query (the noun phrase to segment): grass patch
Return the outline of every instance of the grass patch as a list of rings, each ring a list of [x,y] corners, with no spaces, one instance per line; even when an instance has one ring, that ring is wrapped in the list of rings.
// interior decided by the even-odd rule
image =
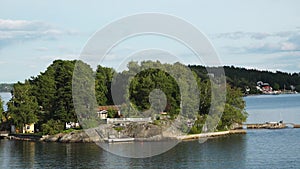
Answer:
[[[73,132],[77,132],[83,130],[80,128],[69,128],[71,129],[63,130],[62,133],[67,134]]]

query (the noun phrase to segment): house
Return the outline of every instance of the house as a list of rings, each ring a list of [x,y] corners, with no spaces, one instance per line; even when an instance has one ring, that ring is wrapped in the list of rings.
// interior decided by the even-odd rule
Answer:
[[[263,91],[269,92],[272,91],[272,87],[268,84],[270,83],[263,83],[261,87]]]
[[[108,114],[107,110],[102,110],[97,112],[97,116],[101,119],[107,119],[107,114]]]
[[[265,83],[261,81],[260,81],[258,82],[257,83],[257,89],[264,93],[269,93],[273,91],[273,88],[271,87],[269,83]]]
[[[107,106],[100,106],[98,107],[97,116],[101,119],[107,119],[108,115],[108,110],[112,110],[118,113],[118,116],[121,116],[120,109],[121,106],[119,105],[109,105]]]
[[[81,125],[77,122],[66,122],[65,125],[65,129],[75,128],[79,128],[80,126]]]
[[[32,123],[30,124],[24,124],[23,128],[22,133],[34,133],[34,125],[36,124]]]

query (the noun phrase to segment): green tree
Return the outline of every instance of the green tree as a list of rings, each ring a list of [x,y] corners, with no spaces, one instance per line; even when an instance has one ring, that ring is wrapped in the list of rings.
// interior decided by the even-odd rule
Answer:
[[[33,88],[33,93],[36,97],[41,110],[38,116],[39,116],[39,121],[40,125],[47,122],[50,119],[52,119],[55,111],[55,104],[56,104],[54,99],[56,95],[57,89],[56,91],[55,72],[55,68],[53,64],[51,64],[44,73],[42,73],[35,78],[31,81]]]
[[[50,119],[50,120],[43,124],[42,123],[42,127],[41,125],[42,132],[45,136],[46,134],[53,135],[63,131],[64,127],[64,124],[60,122],[62,121],[57,120]]]
[[[166,102],[166,107],[164,108],[158,108],[161,110],[155,110],[158,111],[166,111],[170,113],[170,115],[174,115],[180,113],[177,111],[180,107],[180,97],[179,88],[177,84],[173,78],[168,74],[161,70],[157,69],[147,69],[143,71],[142,71],[135,76],[131,83],[129,91],[130,93],[130,99],[135,106],[141,111],[147,110],[150,109],[149,95],[153,90],[158,89],[162,91],[166,96],[167,101]],[[158,113],[160,112],[155,112]]]
[[[225,107],[224,111],[219,124],[218,127],[219,130],[225,130],[230,129],[231,125],[235,123],[237,123],[241,124],[241,123],[246,121],[248,113],[245,111],[245,102],[242,97],[243,95],[241,91],[241,90],[235,88],[230,86],[231,85],[227,85],[227,91]]]
[[[229,66],[224,66],[225,76],[226,74],[227,81],[230,85],[239,88],[241,88],[243,93],[245,93],[245,87],[248,86],[251,90],[250,89],[250,94],[259,94],[259,92],[256,88],[256,82],[261,81],[269,83],[275,90],[279,89],[280,85],[282,88],[285,84],[288,88],[291,84],[292,85],[296,86],[300,84],[300,77],[299,73],[292,73],[294,74],[277,71],[278,72],[262,71],[253,69],[237,68],[239,67]],[[208,78],[206,69],[209,68],[199,65],[191,65],[193,66],[189,66],[200,78],[204,80]],[[300,89],[300,87],[296,87],[296,91]],[[217,68],[212,68],[215,69]]]
[[[280,85],[277,83],[275,83],[273,87],[274,90],[279,90],[280,89]]]
[[[104,122],[104,121],[97,117],[98,105],[96,99],[95,82],[94,78],[95,78],[94,73],[91,67],[85,63],[81,61],[77,61],[75,67],[73,76],[72,87],[73,99],[74,107],[76,110],[77,115],[79,118],[80,125],[84,128],[88,128],[100,126],[98,125]]]
[[[147,117],[154,112],[156,113],[162,110],[168,112],[172,119],[179,114],[186,119],[195,119],[198,112],[198,107],[199,93],[196,80],[196,74],[190,71],[186,66],[179,63],[172,64],[163,64],[158,61],[155,62],[151,61],[144,61],[139,64],[136,62],[130,62],[128,65],[128,69],[117,75],[117,77],[113,83],[113,85],[119,86],[113,88],[117,90],[116,95],[123,96],[122,102],[119,102],[120,104],[125,103],[129,105],[123,106],[126,113],[130,112],[133,116],[137,116],[137,110],[144,112],[143,117]],[[159,106],[158,109],[150,110],[151,104],[149,101],[149,95],[156,89],[158,89],[164,93],[166,98],[166,107],[162,109]],[[153,96],[153,105],[163,100]],[[128,99],[130,100],[130,106]]]
[[[4,101],[3,103],[1,96],[0,98],[0,123],[4,122],[3,121],[3,111],[4,113],[3,105]]]
[[[110,118],[116,118],[118,116],[118,112],[116,110],[112,109],[108,109],[107,112],[107,117]]]
[[[55,72],[54,76],[55,84],[56,91],[54,99],[53,98],[55,105],[54,103],[53,118],[55,120],[61,120],[63,123],[71,121],[73,122],[78,120],[77,119],[74,108],[72,94],[72,80],[75,63],[75,61],[64,61],[58,60],[53,63],[55,67]]]
[[[36,98],[41,109],[39,116],[40,126],[44,123],[51,119],[58,120],[62,123],[73,121],[77,121],[77,119],[74,108],[72,96],[72,81],[73,73],[76,61],[71,61],[55,60],[47,69],[47,70],[31,80],[31,83],[33,87],[33,93]]]
[[[96,73],[95,83],[96,97],[97,101],[99,105],[112,105],[113,103],[111,92],[111,87],[112,81],[114,74],[115,71],[111,68],[109,68],[103,67],[99,65],[97,68]]]
[[[24,84],[19,82],[13,86],[12,98],[8,103],[8,111],[14,123],[18,128],[22,128],[24,124],[36,123],[38,120],[38,116],[37,116],[39,109],[39,107],[36,98],[32,94],[32,87],[27,79]]]

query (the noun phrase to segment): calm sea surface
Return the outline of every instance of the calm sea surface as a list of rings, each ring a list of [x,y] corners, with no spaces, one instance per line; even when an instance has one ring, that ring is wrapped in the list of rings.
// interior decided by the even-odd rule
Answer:
[[[103,150],[94,144],[79,144],[45,143],[20,141],[0,140],[0,168],[15,168],[13,169],[25,168],[109,168],[113,169],[118,168],[180,168],[300,168],[300,129],[287,128],[280,130],[248,130],[247,135],[237,135],[226,137],[211,139],[200,145],[197,141],[183,142],[179,144],[174,148],[163,154],[149,158],[141,159],[124,158],[112,154]],[[248,123],[283,120],[286,122],[300,123],[300,95],[280,95],[276,96],[250,96],[245,98],[249,115]]]

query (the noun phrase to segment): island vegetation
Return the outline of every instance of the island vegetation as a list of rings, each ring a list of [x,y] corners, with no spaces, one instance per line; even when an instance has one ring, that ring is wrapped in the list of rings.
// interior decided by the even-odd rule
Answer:
[[[3,121],[3,116],[2,118],[4,110],[3,107],[4,101],[3,103],[1,96],[0,99],[0,125]]]
[[[9,110],[0,114],[2,124],[16,125],[16,131],[21,132],[22,128],[25,124],[35,123],[37,131],[42,134],[55,134],[65,130],[65,124],[69,122],[78,122],[77,116],[75,112],[72,94],[72,78],[76,62],[81,62],[85,67],[85,71],[92,71],[90,66],[80,61],[76,61],[56,60],[43,72],[36,76],[13,85],[12,98],[7,104]],[[130,98],[131,106],[121,106],[121,112],[123,117],[135,116],[135,110],[144,111],[150,109],[149,96],[154,89],[158,88],[165,93],[166,99],[166,107],[151,111],[162,112],[167,112],[170,121],[177,116],[180,110],[181,96],[179,85],[189,88],[189,83],[185,82],[178,84],[174,78],[160,67],[174,68],[181,71],[173,72],[179,75],[185,73],[183,64],[178,63],[172,64],[163,64],[159,62],[145,61],[140,63],[131,61],[128,65],[128,69],[121,72],[117,72],[111,68],[105,67],[99,65],[97,69],[93,74],[95,81],[95,94],[98,106],[102,106],[116,104],[121,105]],[[235,123],[241,123],[245,121],[247,117],[245,110],[245,103],[242,98],[243,94],[241,89],[236,86],[229,79],[229,83],[226,88],[227,93],[225,107],[223,114],[214,131],[228,130]],[[219,120],[219,118],[209,116],[209,111],[211,99],[211,89],[212,85],[206,73],[198,66],[190,66],[198,85],[200,102],[196,112],[190,112],[196,115],[196,120],[189,133],[200,133],[207,118]],[[118,84],[123,84],[116,89],[118,93],[119,98],[112,99],[111,90],[116,84],[113,80],[114,75],[118,81]],[[111,111],[108,117],[118,117],[117,112]],[[196,100],[192,97],[184,97],[188,102],[192,103]],[[155,125],[161,125],[162,119],[156,118]],[[125,85],[130,78],[131,82],[129,86]],[[186,103],[185,109],[192,109]],[[154,66],[158,69],[148,68]],[[123,91],[130,91],[128,93]]]

